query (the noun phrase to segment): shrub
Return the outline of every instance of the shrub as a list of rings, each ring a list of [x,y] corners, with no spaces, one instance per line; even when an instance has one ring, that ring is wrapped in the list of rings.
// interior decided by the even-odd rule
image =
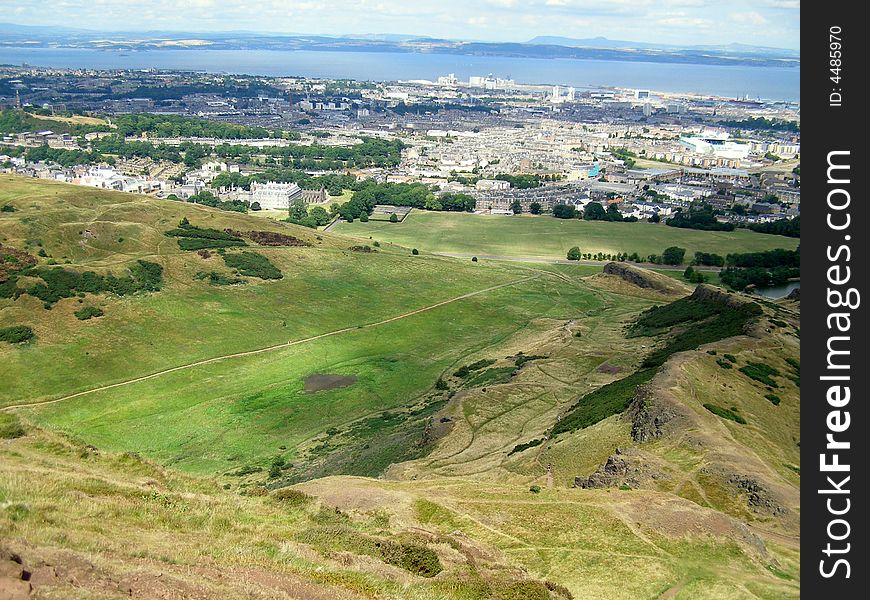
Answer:
[[[270,262],[268,258],[255,252],[245,251],[239,253],[225,254],[223,257],[225,264],[230,268],[235,269],[242,275],[260,278],[266,280],[283,278],[281,271]]]
[[[727,360],[732,363],[736,363],[737,361],[736,357],[734,355],[730,354],[723,354],[723,357]]]
[[[774,388],[779,387],[777,383],[772,378],[772,376],[779,376],[780,374],[778,370],[763,363],[753,362],[749,362],[746,366],[739,368],[740,371],[752,379]]]
[[[29,326],[23,325],[15,325],[17,326],[12,326],[0,328],[0,342],[7,342],[13,344],[23,343],[33,338],[34,336],[33,330]]]
[[[582,254],[579,247],[575,246],[568,250],[567,255],[567,260],[579,261]]]
[[[454,376],[462,378],[468,377],[473,372],[494,364],[496,361],[492,359],[483,359],[471,364],[460,367],[454,374]]]
[[[539,439],[534,439],[528,442],[522,443],[517,445],[509,452],[508,456],[513,454],[518,453],[530,448],[535,447],[541,444],[545,441],[544,438],[537,438]]]
[[[766,394],[764,397],[776,406],[780,404],[782,399],[778,396],[774,394]]]
[[[414,248],[413,250],[412,248],[412,255],[419,255],[419,253],[418,249]]]
[[[288,488],[282,488],[275,491],[271,494],[272,498],[286,504],[297,506],[307,504],[313,500],[312,497],[299,490]]]
[[[433,577],[443,570],[437,553],[423,545],[406,542],[383,541],[377,543],[383,562],[398,566],[423,577]]]
[[[724,369],[731,369],[733,368],[731,363],[727,361],[720,359],[716,361],[718,365]]]
[[[542,488],[538,485],[531,485],[529,489],[530,492],[535,494],[540,493],[541,489]]]
[[[389,220],[392,223],[397,223],[398,221],[398,216],[394,213],[390,215]]]
[[[444,378],[439,377],[435,384],[435,388],[439,390],[444,390],[448,389],[448,384],[442,379]]]
[[[734,411],[730,409],[726,409],[710,403],[703,404],[704,408],[720,417],[731,420],[740,424],[746,424],[746,420]]]
[[[553,435],[560,433],[586,428],[612,415],[624,412],[633,401],[638,386],[650,381],[655,374],[655,369],[645,369],[603,386],[581,397],[556,424],[553,429]]]
[[[0,413],[0,439],[12,439],[21,437],[25,435],[25,431],[17,416],[13,414],[5,413]]]
[[[476,263],[477,261],[478,263],[478,259],[475,255],[474,257],[472,257],[471,261]]]
[[[77,319],[82,320],[87,320],[96,317],[100,317],[104,315],[104,311],[100,308],[91,306],[87,306],[82,308],[74,313]]]
[[[514,582],[503,586],[496,586],[495,594],[493,597],[499,600],[549,600],[551,597],[545,584],[537,581],[526,580]]]

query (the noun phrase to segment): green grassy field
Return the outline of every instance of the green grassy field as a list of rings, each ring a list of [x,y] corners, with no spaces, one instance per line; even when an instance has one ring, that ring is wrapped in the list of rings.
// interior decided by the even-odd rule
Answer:
[[[402,223],[360,222],[338,223],[333,232],[390,242],[409,248],[417,248],[422,252],[437,252],[522,257],[542,257],[564,259],[569,248],[577,246],[585,253],[603,253],[636,252],[643,257],[652,254],[659,254],[667,247],[676,245],[687,249],[687,259],[697,251],[722,254],[758,251],[780,248],[795,249],[799,243],[797,239],[760,234],[745,230],[729,232],[708,232],[668,227],[662,224],[593,222],[578,220],[564,220],[551,217],[526,215],[513,217],[420,211],[415,209]]]
[[[289,225],[187,204],[7,178],[0,198],[19,209],[2,217],[0,228],[4,243],[22,248],[38,239],[50,260],[71,260],[70,268],[118,269],[138,258],[147,258],[164,266],[164,290],[154,294],[120,297],[87,295],[83,302],[102,308],[106,316],[81,322],[72,314],[83,305],[77,298],[63,299],[48,311],[32,296],[0,300],[0,325],[27,324],[36,332],[36,341],[19,346],[0,345],[0,358],[8,369],[0,399],[2,406],[55,399],[203,360],[338,332],[333,335],[260,354],[231,358],[29,410],[38,421],[105,448],[136,451],[187,470],[214,473],[266,462],[277,454],[293,459],[296,446],[325,431],[380,412],[438,400],[426,396],[441,373],[469,355],[502,342],[540,318],[569,319],[604,304],[603,294],[586,287],[573,272],[573,280],[556,269],[532,270],[522,265],[410,255],[406,250],[384,247],[371,255],[347,251],[352,241]],[[226,270],[216,255],[208,259],[178,249],[174,239],[161,235],[184,215],[194,224],[218,228],[268,228],[304,237],[315,245],[307,248],[256,248],[284,272],[282,280],[266,282],[252,279],[245,285],[216,287],[193,278],[199,270]],[[357,375],[357,383],[347,388],[304,393],[301,379],[315,372]],[[454,301],[416,314],[407,314],[450,300]],[[375,430],[365,434],[371,439],[384,432]]]

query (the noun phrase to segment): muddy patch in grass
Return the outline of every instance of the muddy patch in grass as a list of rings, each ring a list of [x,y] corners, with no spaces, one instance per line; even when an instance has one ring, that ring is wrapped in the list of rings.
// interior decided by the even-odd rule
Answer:
[[[601,373],[616,374],[622,371],[622,368],[618,366],[608,364],[603,362],[596,370]]]
[[[354,375],[350,375],[324,374],[317,373],[306,376],[303,380],[304,391],[308,393],[347,387],[354,384],[359,379]]]

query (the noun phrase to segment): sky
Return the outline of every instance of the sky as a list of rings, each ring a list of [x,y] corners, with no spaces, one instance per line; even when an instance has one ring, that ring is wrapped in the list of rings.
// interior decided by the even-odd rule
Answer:
[[[47,3],[30,0],[0,0],[0,21],[26,25],[51,25],[110,31],[165,30],[199,32],[241,31],[338,35],[367,34],[404,34],[467,40],[524,42],[536,36],[551,35],[578,38],[603,36],[612,39],[687,45],[739,43],[799,50],[800,0],[532,0],[114,0],[53,0]]]

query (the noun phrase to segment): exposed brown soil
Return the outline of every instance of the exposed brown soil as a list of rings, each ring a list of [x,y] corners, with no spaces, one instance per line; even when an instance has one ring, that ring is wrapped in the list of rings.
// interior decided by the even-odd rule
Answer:
[[[310,243],[294,236],[274,232],[264,231],[249,231],[243,235],[258,244],[264,246],[310,246]]]
[[[316,373],[307,376],[303,379],[304,391],[309,393],[314,392],[341,388],[353,385],[358,379],[356,375],[345,376],[347,375],[325,374]]]

